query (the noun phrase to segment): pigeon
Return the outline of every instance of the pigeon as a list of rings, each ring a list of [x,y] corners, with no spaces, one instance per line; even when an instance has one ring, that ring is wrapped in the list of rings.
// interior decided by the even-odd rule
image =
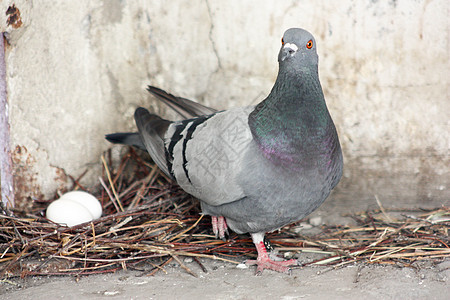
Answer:
[[[203,214],[211,216],[213,233],[223,240],[230,229],[239,234],[250,233],[257,252],[257,260],[246,260],[246,265],[256,265],[256,274],[261,274],[266,269],[287,273],[298,263],[296,259],[284,260],[270,254],[265,245],[265,234],[302,219],[319,207],[338,183],[342,175],[343,159],[337,132],[326,105],[318,74],[318,58],[315,38],[308,31],[298,28],[291,28],[284,33],[278,57],[279,69],[277,78],[269,95],[257,105],[219,111],[181,97],[177,97],[153,86],[148,86],[148,91],[181,115],[184,120],[176,121],[166,120],[142,107],[137,108],[134,115],[138,133],[116,133],[107,135],[106,139],[113,143],[131,145],[147,151],[162,171],[176,182],[183,190],[199,199]]]

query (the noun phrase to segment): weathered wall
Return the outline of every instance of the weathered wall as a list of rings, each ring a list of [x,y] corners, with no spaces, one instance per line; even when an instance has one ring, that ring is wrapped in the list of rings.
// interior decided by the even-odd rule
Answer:
[[[175,93],[220,108],[257,103],[270,91],[277,72],[277,56],[283,31],[290,27],[303,27],[316,36],[320,58],[320,76],[329,107],[339,131],[346,158],[345,176],[338,190],[350,203],[358,197],[368,199],[375,195],[402,205],[411,200],[423,200],[424,205],[433,201],[448,204],[450,177],[449,20],[449,4],[447,0],[423,1],[225,1],[47,1],[4,1],[0,2],[0,29],[8,32],[7,65],[8,94],[17,187],[16,194],[20,197],[51,197],[56,190],[64,187],[68,181],[67,175],[78,176],[89,169],[82,182],[88,186],[95,185],[100,168],[99,157],[110,145],[103,140],[104,133],[133,129],[132,111],[139,105],[158,107],[145,91],[146,84],[156,85]],[[13,3],[20,12],[21,24],[7,25],[7,10]]]

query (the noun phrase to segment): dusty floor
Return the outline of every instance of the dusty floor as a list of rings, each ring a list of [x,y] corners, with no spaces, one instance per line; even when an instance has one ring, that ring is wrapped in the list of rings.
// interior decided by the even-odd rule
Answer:
[[[291,275],[277,273],[266,271],[260,276],[254,276],[254,269],[237,269],[234,265],[214,261],[204,262],[209,273],[203,273],[195,263],[188,263],[189,267],[200,275],[198,279],[176,266],[167,267],[167,274],[161,272],[151,277],[140,277],[138,271],[123,271],[113,274],[84,277],[77,282],[73,277],[31,277],[24,280],[15,280],[11,283],[3,282],[1,299],[168,299],[304,299],[383,299],[447,299],[450,291],[450,259],[436,265],[424,264],[415,269],[409,268],[355,265],[332,271],[326,267],[310,267],[293,270]]]
[[[17,278],[0,282],[0,299],[182,299],[335,299],[449,299],[450,289],[450,259],[443,261],[416,263],[413,268],[402,268],[395,266],[365,265],[349,265],[338,270],[327,267],[310,266],[292,270],[291,275],[281,274],[266,270],[261,276],[254,276],[254,267],[239,270],[235,265],[218,261],[202,260],[208,271],[204,273],[196,263],[185,259],[186,265],[199,275],[199,279],[194,277],[174,263],[166,267],[167,274],[159,271],[155,276],[141,276],[142,272],[131,270],[122,271],[112,274],[83,277],[77,281],[72,277],[30,277],[23,279]],[[322,207],[310,216],[318,223],[339,224],[351,223],[352,219],[344,216],[348,213],[378,207],[374,198],[354,191],[352,198],[338,191],[326,201]],[[442,205],[450,205],[449,201],[440,200],[417,203],[402,202],[401,204],[386,201],[382,204],[386,207],[438,207]],[[298,260],[305,262],[311,259],[311,254],[301,253]]]

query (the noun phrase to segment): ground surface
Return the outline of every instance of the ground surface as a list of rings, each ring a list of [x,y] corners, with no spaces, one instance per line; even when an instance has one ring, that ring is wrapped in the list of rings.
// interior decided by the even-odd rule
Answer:
[[[122,271],[112,274],[83,277],[77,281],[72,277],[28,277],[24,279],[17,278],[0,282],[0,299],[155,299],[308,299],[449,299],[450,289],[450,260],[414,264],[414,268],[401,268],[394,265],[350,265],[336,270],[329,267],[310,266],[293,270],[291,275],[281,274],[266,270],[261,276],[254,276],[254,267],[239,269],[233,264],[209,260],[202,260],[208,272],[204,274],[197,263],[184,259],[185,264],[200,277],[194,278],[174,262],[166,267],[167,274],[159,271],[155,276],[142,276],[142,272],[130,270]],[[354,191],[351,200],[347,194],[336,193],[317,211],[310,216],[316,223],[343,224],[353,221],[344,215],[348,212],[376,208],[377,204],[373,197],[367,197]],[[384,200],[383,205],[387,207],[438,207],[449,203],[427,201],[427,203],[395,203]],[[310,260],[310,254],[301,253],[299,259],[304,262]],[[149,270],[150,266],[142,268]]]
[[[436,265],[422,266],[418,269],[376,266],[350,266],[335,271],[325,267],[310,267],[294,270],[291,275],[275,273],[267,270],[260,276],[254,276],[254,268],[238,269],[233,265],[220,262],[210,261],[204,263],[209,273],[203,273],[194,262],[187,265],[199,274],[199,278],[193,277],[177,266],[167,267],[167,274],[162,272],[150,277],[139,277],[139,271],[123,271],[113,274],[84,277],[77,282],[73,277],[31,277],[19,282],[22,287],[7,283],[3,283],[1,299],[159,299],[315,299],[374,299],[447,299],[450,291],[449,279],[450,275],[450,260]],[[9,286],[6,290],[5,285]]]

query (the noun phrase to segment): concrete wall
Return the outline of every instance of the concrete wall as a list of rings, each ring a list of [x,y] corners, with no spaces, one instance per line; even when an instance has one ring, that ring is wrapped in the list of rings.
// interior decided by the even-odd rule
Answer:
[[[277,56],[283,31],[290,27],[302,27],[315,34],[320,58],[320,75],[329,108],[338,128],[346,159],[344,178],[338,190],[350,203],[359,199],[372,199],[375,195],[399,205],[408,204],[409,200],[449,204],[450,164],[450,128],[449,1],[311,1],[126,1],[114,0],[96,1],[2,0],[0,4],[0,29],[7,32],[8,45],[6,55],[8,94],[17,197],[23,199],[35,197],[51,198],[57,189],[63,189],[70,181],[67,175],[76,177],[88,170],[82,181],[86,186],[96,185],[100,169],[99,157],[110,145],[102,139],[105,133],[128,130],[135,126],[131,116],[139,104],[158,110],[158,104],[144,91],[147,84],[156,85],[177,94],[221,109],[257,103],[269,92],[277,74]],[[9,21],[5,11],[14,4],[21,15]]]

